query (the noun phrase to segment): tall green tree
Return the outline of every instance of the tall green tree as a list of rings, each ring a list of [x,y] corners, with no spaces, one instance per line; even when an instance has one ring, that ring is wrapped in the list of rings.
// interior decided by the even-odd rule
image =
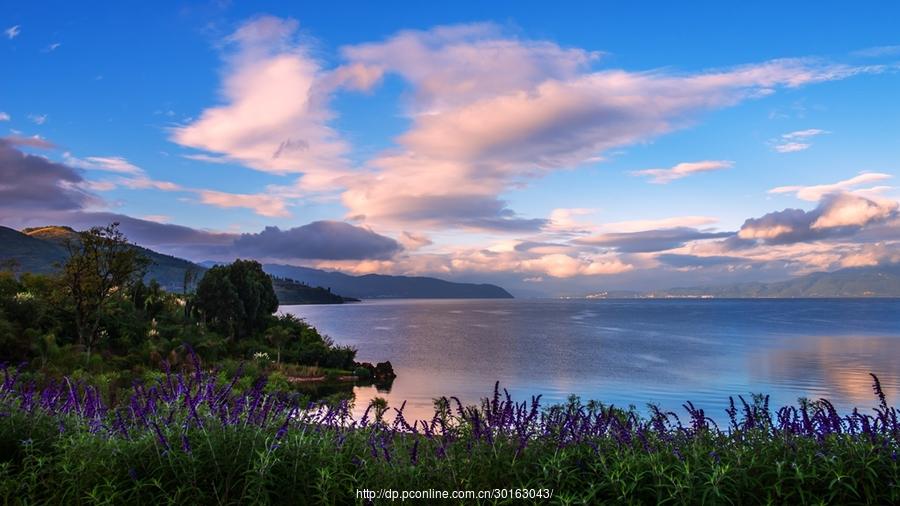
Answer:
[[[117,296],[125,296],[130,285],[141,278],[149,261],[130,243],[118,228],[118,222],[104,227],[94,227],[65,241],[69,256],[62,270],[61,280],[68,296],[73,304],[79,344],[85,347],[88,355],[97,343],[99,336],[99,327],[102,315],[112,297]]]
[[[229,265],[213,267],[206,272],[196,288],[195,306],[210,327],[233,338],[245,337],[265,329],[268,318],[278,309],[278,301],[275,294],[271,278],[262,270],[262,266],[256,261],[240,259]]]

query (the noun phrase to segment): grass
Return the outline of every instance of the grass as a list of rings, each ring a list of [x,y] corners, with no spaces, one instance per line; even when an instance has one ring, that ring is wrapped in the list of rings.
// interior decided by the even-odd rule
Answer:
[[[242,392],[198,367],[194,371],[168,372],[156,384],[136,385],[129,402],[108,408],[92,386],[63,381],[40,389],[18,379],[13,369],[6,369],[0,392],[0,500],[7,504],[342,504],[363,502],[355,496],[358,489],[435,490],[547,489],[553,499],[535,499],[541,504],[900,504],[897,410],[887,405],[876,378],[872,381],[881,406],[874,412],[838,415],[826,400],[770,410],[767,398],[739,399],[729,411],[730,426],[718,428],[702,411],[687,403],[683,421],[675,414],[652,410],[648,416],[592,402],[543,407],[538,397],[518,404],[498,389],[479,406],[464,406],[454,399],[438,399],[433,419],[414,423],[405,420],[400,406],[389,420],[351,416],[348,403],[301,405],[297,397],[277,392],[267,394],[263,380]],[[512,497],[483,503],[521,503]]]

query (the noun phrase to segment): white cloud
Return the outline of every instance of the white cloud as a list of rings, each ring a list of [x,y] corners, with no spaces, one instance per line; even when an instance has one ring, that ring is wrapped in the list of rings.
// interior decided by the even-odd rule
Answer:
[[[803,151],[811,147],[812,145],[808,143],[792,142],[785,142],[774,146],[775,150],[780,153],[787,153]]]
[[[144,170],[120,156],[93,156],[82,158],[75,157],[68,153],[63,153],[63,160],[70,166],[90,171],[108,172],[120,175],[114,179],[85,181],[85,186],[95,191],[110,191],[122,187],[130,189],[139,189],[143,190],[150,189],[164,191],[192,191],[172,182],[156,180],[149,177]]]
[[[8,113],[1,111],[0,112],[0,121],[10,121],[11,119],[10,115]]]
[[[47,121],[48,117],[48,115],[44,114],[29,114],[27,118],[37,125],[42,125]]]
[[[20,25],[15,25],[8,28],[3,32],[7,38],[11,40],[17,37],[21,32]]]
[[[64,153],[64,159],[67,164],[71,166],[88,170],[95,170],[134,175],[144,174],[143,170],[128,161],[124,158],[115,156],[109,157],[95,157],[77,158],[68,153]]]
[[[828,131],[820,129],[808,129],[804,130],[795,131],[781,135],[783,139],[803,139],[829,133]]]
[[[713,171],[725,169],[733,167],[733,162],[722,160],[707,160],[695,162],[686,162],[680,163],[668,169],[650,169],[635,171],[631,173],[634,175],[652,177],[651,182],[657,184],[666,184],[672,181],[686,177],[697,173]]]

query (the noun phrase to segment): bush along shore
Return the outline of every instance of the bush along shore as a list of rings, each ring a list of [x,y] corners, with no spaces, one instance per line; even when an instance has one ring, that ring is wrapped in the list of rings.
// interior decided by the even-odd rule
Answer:
[[[727,426],[718,427],[704,412],[688,403],[682,416],[652,408],[648,415],[573,398],[567,404],[542,407],[539,396],[520,403],[498,388],[478,406],[465,406],[453,398],[437,398],[432,419],[412,422],[403,417],[403,405],[389,411],[383,402],[374,402],[361,417],[353,417],[349,402],[307,404],[295,393],[268,390],[264,376],[242,391],[238,375],[226,382],[191,355],[191,368],[177,371],[166,368],[154,383],[135,382],[127,400],[107,406],[98,387],[68,378],[39,387],[19,373],[22,368],[4,367],[0,392],[0,500],[7,504],[239,504],[360,503],[356,490],[456,490],[537,489],[549,491],[553,498],[533,501],[563,504],[896,504],[900,501],[897,409],[888,405],[876,377],[873,381],[879,407],[869,414],[855,411],[841,416],[826,399],[772,410],[763,396],[731,403]],[[522,501],[509,497],[484,503],[517,503]]]

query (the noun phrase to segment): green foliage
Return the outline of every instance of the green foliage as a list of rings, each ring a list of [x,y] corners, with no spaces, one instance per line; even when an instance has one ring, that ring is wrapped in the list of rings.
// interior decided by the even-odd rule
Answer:
[[[206,272],[197,287],[195,306],[203,316],[208,325],[216,330],[232,337],[243,338],[265,329],[268,318],[278,309],[278,300],[274,291],[271,279],[263,270],[259,262],[247,260],[237,260],[228,266],[216,266]]]
[[[281,386],[308,389],[309,385],[288,382],[288,376],[305,376],[309,370],[318,370],[316,377],[342,376],[356,367],[354,348],[336,346],[304,321],[290,315],[271,315],[277,304],[271,293],[271,282],[255,262],[239,262],[234,265],[210,271],[202,287],[203,316],[209,323],[197,319],[189,310],[195,295],[169,293],[153,280],[146,284],[138,276],[126,285],[114,287],[95,309],[98,318],[95,335],[90,341],[93,353],[80,341],[76,301],[64,276],[25,274],[17,278],[13,273],[0,271],[0,362],[27,362],[39,383],[64,375],[73,375],[86,380],[96,379],[104,384],[104,391],[111,399],[123,394],[119,390],[142,378],[148,370],[158,369],[164,361],[177,368],[188,364],[188,347],[192,348],[205,362],[225,367],[231,375],[242,361],[247,378],[239,387],[249,387],[253,377],[279,372],[274,379]],[[224,332],[219,318],[207,318],[208,307],[223,302],[216,289],[217,284],[225,285],[234,306],[221,309],[230,319],[242,314],[241,321],[230,322]],[[124,244],[128,243],[107,228],[101,234],[111,234]],[[240,328],[240,339],[230,339],[233,329]],[[256,354],[268,354],[269,360],[253,360]],[[247,307],[258,314],[252,318],[245,316]]]
[[[268,429],[245,425],[194,427],[182,432],[178,424],[162,429],[166,439],[176,446],[183,436],[189,441],[190,452],[177,447],[165,450],[151,432],[138,432],[127,438],[99,436],[70,420],[61,433],[53,418],[15,413],[0,419],[0,501],[7,503],[74,504],[337,504],[358,503],[356,489],[453,490],[537,489],[552,491],[552,499],[518,500],[512,491],[505,499],[463,502],[487,504],[897,504],[900,500],[900,466],[880,445],[865,438],[830,437],[823,441],[789,435],[777,439],[761,432],[648,441],[622,445],[611,436],[561,448],[550,441],[519,451],[518,440],[475,440],[463,426],[455,443],[445,446],[441,439],[398,434],[391,443],[393,458],[387,461],[368,431],[348,431],[326,426],[295,427],[275,443],[274,432],[281,420]]]
[[[80,234],[74,239],[66,239],[66,245],[69,255],[61,274],[61,282],[74,306],[74,314],[78,335],[78,341],[89,352],[102,336],[99,332],[100,322],[107,305],[116,292],[122,292],[143,275],[147,262],[118,229],[118,224],[114,223],[105,227],[94,227]]]

